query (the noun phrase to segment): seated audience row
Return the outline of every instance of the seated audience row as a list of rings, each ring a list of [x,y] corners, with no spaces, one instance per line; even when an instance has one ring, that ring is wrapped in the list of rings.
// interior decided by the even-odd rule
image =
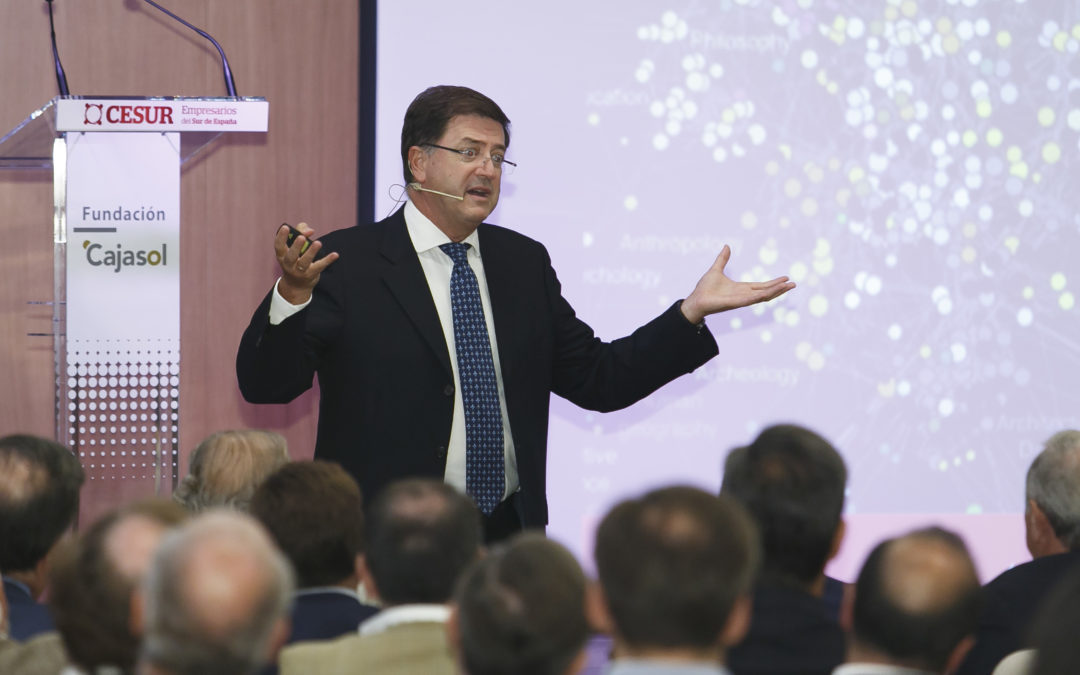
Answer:
[[[764,430],[753,442],[728,454],[719,496],[688,487],[666,487],[618,504],[601,520],[595,539],[596,583],[589,583],[571,553],[537,533],[525,533],[484,553],[479,513],[468,498],[438,480],[403,480],[378,494],[366,514],[357,482],[336,464],[289,461],[283,437],[265,431],[221,432],[198,446],[178,499],[199,515],[190,520],[179,507],[158,501],[132,503],[107,515],[68,541],[63,536],[75,517],[83,473],[70,450],[31,435],[0,438],[0,564],[6,604],[0,638],[0,673],[27,674],[61,672],[161,675],[259,673],[431,673],[568,675],[597,668],[586,646],[597,629],[612,637],[605,671],[613,675],[760,673],[992,673],[1039,673],[1072,671],[1078,655],[1069,628],[1080,589],[1080,431],[1052,436],[1027,473],[1025,525],[1033,560],[1004,573],[982,589],[967,548],[959,536],[933,527],[883,541],[870,553],[854,585],[846,589],[823,571],[842,543],[846,468],[839,454],[821,435],[786,424]],[[36,602],[48,585],[49,607]]]

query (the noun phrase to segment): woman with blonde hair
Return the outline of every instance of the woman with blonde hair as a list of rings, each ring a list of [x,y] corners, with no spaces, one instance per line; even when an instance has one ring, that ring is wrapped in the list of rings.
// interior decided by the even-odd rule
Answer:
[[[189,458],[189,472],[173,494],[173,499],[195,514],[211,508],[222,507],[246,512],[253,494],[259,485],[272,473],[290,461],[286,439],[276,432],[254,429],[220,431],[210,435],[199,444]]]

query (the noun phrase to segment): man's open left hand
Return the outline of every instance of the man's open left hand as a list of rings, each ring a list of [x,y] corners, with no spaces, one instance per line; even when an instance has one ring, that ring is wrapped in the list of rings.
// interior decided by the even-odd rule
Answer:
[[[772,300],[795,287],[795,283],[785,276],[762,282],[737,282],[729,278],[724,271],[731,254],[730,248],[725,245],[713,264],[697,284],[694,290],[682,303],[681,310],[690,323],[698,324],[708,315]]]

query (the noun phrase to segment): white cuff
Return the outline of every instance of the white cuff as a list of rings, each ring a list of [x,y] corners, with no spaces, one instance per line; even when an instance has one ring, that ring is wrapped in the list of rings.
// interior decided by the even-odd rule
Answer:
[[[301,304],[297,305],[288,302],[278,291],[279,278],[275,283],[272,294],[269,313],[270,325],[277,325],[281,323],[286,319],[302,310],[311,302],[311,298]]]

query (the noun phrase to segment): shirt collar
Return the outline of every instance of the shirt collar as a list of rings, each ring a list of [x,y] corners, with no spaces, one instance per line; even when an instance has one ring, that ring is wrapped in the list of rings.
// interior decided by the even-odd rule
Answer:
[[[9,584],[26,594],[28,597],[33,598],[33,595],[29,586],[22,582],[8,577],[3,578],[3,584]]]
[[[359,635],[366,635],[380,633],[398,625],[409,623],[446,623],[450,614],[449,606],[437,604],[406,604],[383,609],[381,612],[362,622],[359,627]]]
[[[420,254],[453,241],[418,209],[412,201],[408,199],[404,208],[404,214],[407,230],[416,252]],[[470,254],[475,251],[478,256],[480,252],[478,232],[474,230],[461,242],[471,244]]]
[[[884,664],[868,663],[857,662],[839,665],[833,672],[833,675],[872,675],[876,674],[885,675],[929,675],[929,671]]]
[[[689,662],[646,659],[626,659],[617,659],[611,662],[606,675],[730,675],[730,671],[720,664],[711,662]]]
[[[320,594],[340,594],[354,599],[362,603],[362,600],[356,591],[351,589],[339,586],[325,586],[323,587],[312,587],[297,590],[294,594],[297,597]]]

